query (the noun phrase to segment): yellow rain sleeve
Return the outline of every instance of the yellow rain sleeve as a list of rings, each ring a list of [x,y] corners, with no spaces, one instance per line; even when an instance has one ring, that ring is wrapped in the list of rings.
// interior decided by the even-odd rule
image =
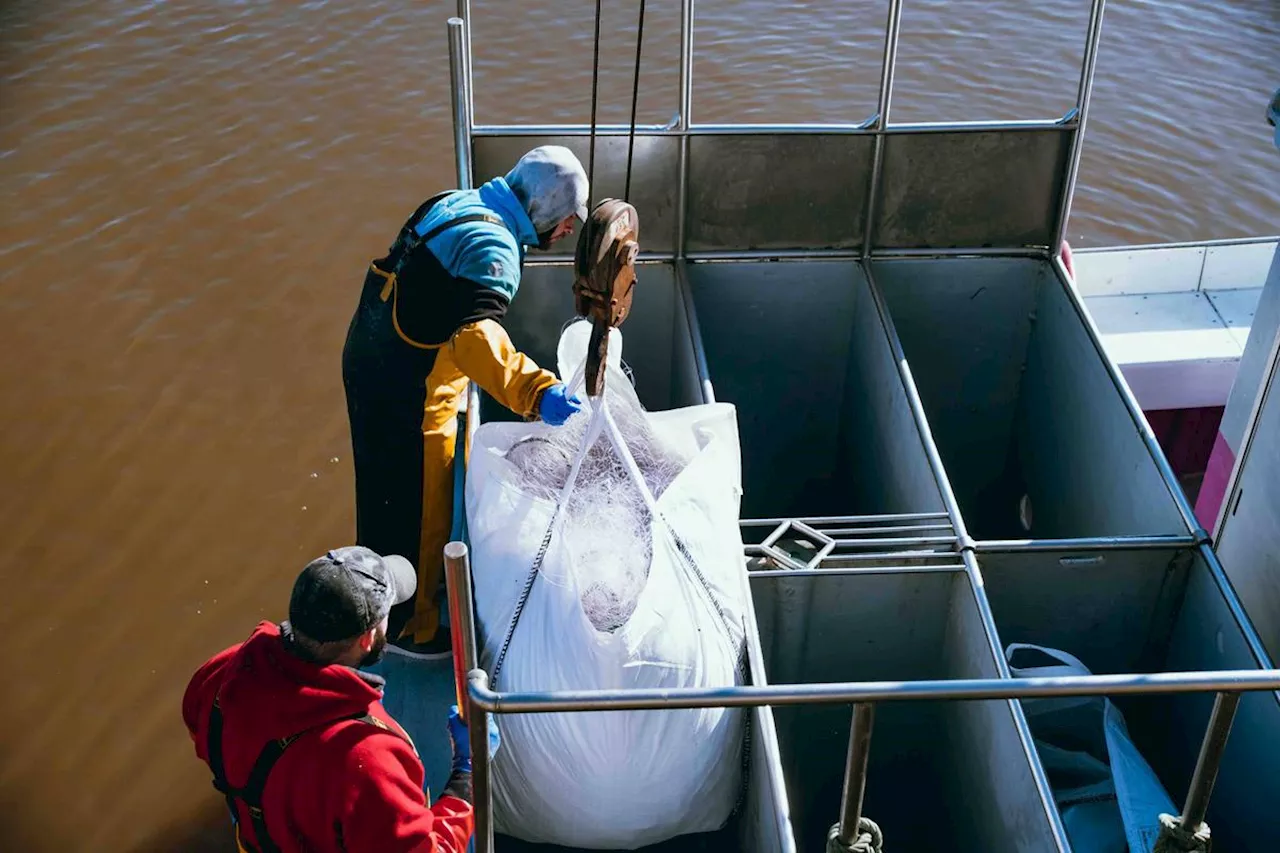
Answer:
[[[506,331],[499,323],[490,318],[462,326],[450,340],[447,346],[453,361],[462,372],[496,400],[512,411],[527,418],[536,415],[542,393],[559,382],[555,374],[541,368],[529,357],[515,348]]]
[[[543,391],[560,382],[553,373],[540,368],[533,360],[515,348],[502,325],[490,318],[462,326],[438,352],[427,382],[423,422],[423,496],[417,591],[414,614],[404,630],[418,643],[431,641],[441,622],[436,594],[443,571],[442,554],[452,526],[453,468],[456,442],[458,405],[469,377],[501,404],[527,418],[536,413]]]

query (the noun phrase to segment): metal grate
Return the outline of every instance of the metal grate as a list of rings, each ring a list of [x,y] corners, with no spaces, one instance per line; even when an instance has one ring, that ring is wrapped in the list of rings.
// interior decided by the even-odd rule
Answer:
[[[752,519],[740,521],[749,570],[754,572],[832,569],[959,571],[964,569],[957,535],[947,513],[916,513],[912,514],[794,518]]]

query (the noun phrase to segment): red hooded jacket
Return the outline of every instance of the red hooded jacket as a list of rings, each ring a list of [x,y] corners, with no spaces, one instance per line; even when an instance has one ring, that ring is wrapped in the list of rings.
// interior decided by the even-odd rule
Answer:
[[[317,666],[287,652],[279,626],[264,621],[244,643],[231,647],[206,662],[193,677],[183,698],[183,716],[199,758],[208,763],[207,730],[215,694],[223,715],[223,760],[229,785],[245,786],[251,769],[267,742],[304,732],[283,753],[268,776],[263,795],[263,813],[269,836],[284,853],[463,853],[475,828],[471,804],[448,794],[429,807],[423,791],[424,769],[409,738],[381,705],[382,679],[344,666]],[[355,719],[330,722],[366,713],[387,724],[392,732]],[[256,843],[252,823],[240,817],[239,832],[246,842]]]

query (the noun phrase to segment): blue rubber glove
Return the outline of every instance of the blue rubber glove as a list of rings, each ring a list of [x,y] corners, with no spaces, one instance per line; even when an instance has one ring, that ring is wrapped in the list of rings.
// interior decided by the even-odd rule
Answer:
[[[472,757],[468,726],[461,718],[458,705],[452,705],[449,712],[448,727],[453,749],[452,772],[472,773]],[[500,747],[500,736],[494,715],[488,715],[489,747],[490,761],[496,755]]]
[[[539,405],[541,420],[553,426],[559,426],[563,424],[573,415],[582,410],[582,401],[577,396],[567,397],[567,387],[562,383],[548,388],[543,394]]]

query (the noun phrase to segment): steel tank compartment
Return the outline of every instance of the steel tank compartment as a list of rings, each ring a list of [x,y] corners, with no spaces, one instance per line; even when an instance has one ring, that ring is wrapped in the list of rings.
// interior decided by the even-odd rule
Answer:
[[[952,567],[920,571],[861,571],[803,570],[750,574],[765,672],[771,683],[792,683],[1000,677],[994,650],[989,642],[960,555],[955,555]],[[1060,849],[1034,776],[1029,745],[1019,734],[1011,704],[1005,700],[964,702],[882,702],[876,705],[863,812],[883,829],[886,850],[1056,851]],[[852,718],[849,705],[788,705],[772,709],[798,851],[824,851],[827,830],[837,821]]]
[[[1189,530],[1171,491],[1062,282],[1047,261],[1018,258],[949,258],[874,261],[871,275],[886,302],[968,533],[978,540],[1059,539],[1136,535],[1188,536]]]
[[[638,277],[632,312],[621,327],[623,339],[622,363],[631,371],[640,402],[652,412],[704,403],[703,387],[697,368],[691,326],[672,265],[657,263],[638,266]],[[722,831],[681,837],[643,849],[665,853],[742,850],[751,853],[789,853],[794,850],[778,759],[778,748],[768,708],[750,709],[747,775],[747,786],[741,803]],[[562,328],[575,317],[571,288],[573,279],[572,266],[560,264],[526,265],[520,291],[503,321],[514,345],[545,368],[556,372],[556,350]],[[504,835],[494,837],[497,853],[539,853],[572,849],[524,842]],[[755,626],[749,625],[747,635],[750,682],[763,681]],[[519,419],[487,395],[482,394],[482,421]],[[477,564],[472,570],[480,573],[485,568]]]
[[[979,561],[1001,642],[1043,645],[1075,655],[1095,674],[1259,669],[1273,666],[1252,648],[1236,617],[1211,554],[1204,548],[1118,548],[1069,551],[1016,549],[980,552]],[[1280,788],[1280,707],[1274,692],[1243,693],[1207,815],[1215,851],[1273,850],[1280,835],[1280,815],[1275,808]],[[1121,697],[1113,699],[1124,715],[1132,739],[1161,780],[1175,807],[1181,810],[1214,699],[1213,694],[1170,694]]]
[[[736,404],[743,457],[743,517],[834,516],[945,512],[945,507],[863,270],[856,261],[698,262],[683,267],[695,309],[708,375],[718,399]]]

